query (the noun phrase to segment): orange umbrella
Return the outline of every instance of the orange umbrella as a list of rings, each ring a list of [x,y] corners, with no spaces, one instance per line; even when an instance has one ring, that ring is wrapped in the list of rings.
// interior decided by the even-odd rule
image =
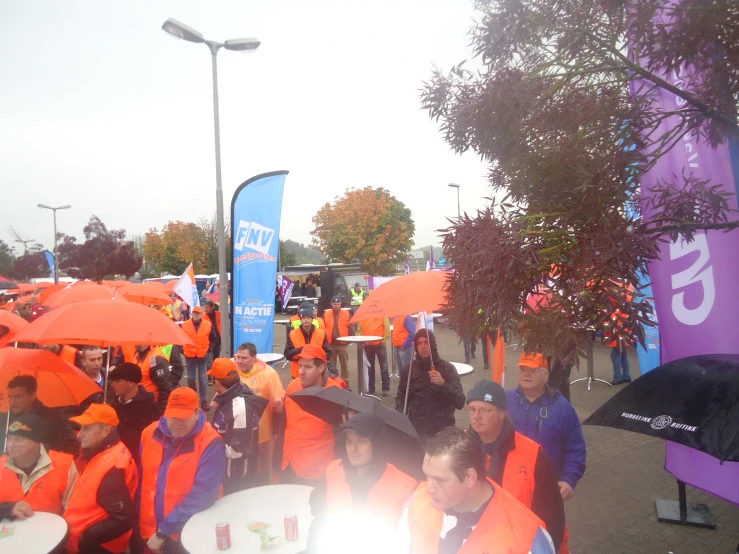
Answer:
[[[36,288],[34,284],[19,283],[16,288],[5,291],[4,290],[5,294],[19,294],[36,291]]]
[[[174,288],[177,284],[179,280],[172,280],[165,284],[163,288],[165,293],[168,294],[173,294],[174,292]]]
[[[39,282],[35,284],[35,289],[38,290],[47,288],[56,284],[52,281],[46,281],[44,282]]]
[[[65,289],[70,284],[66,283],[60,283],[57,285],[52,285],[43,289],[38,292],[38,296],[40,304],[45,304],[47,299],[56,292]]]
[[[11,312],[7,311],[0,311],[0,325],[7,327],[12,331],[15,332],[19,331],[27,327],[29,324],[26,320],[15,314]]]
[[[37,299],[37,295],[26,295],[19,297],[16,301],[17,304],[21,306],[26,303],[29,302],[33,302],[34,299]]]
[[[427,271],[429,272],[418,272],[395,278],[380,285],[363,303],[352,318],[351,322],[355,323],[365,319],[388,317],[417,312],[433,312],[440,309],[447,301],[447,293],[445,289],[449,278],[449,273],[445,272]]]
[[[172,303],[170,297],[164,292],[162,287],[154,285],[150,283],[130,283],[119,291],[129,301],[147,305],[151,305],[164,306]]]
[[[159,312],[137,303],[109,300],[94,300],[62,306],[42,316],[16,335],[15,340],[19,342],[33,342],[41,344],[87,344],[105,347],[143,344],[154,345],[181,344],[193,345],[191,341],[178,325]]]
[[[52,307],[93,300],[106,300],[114,298],[113,290],[102,285],[95,284],[91,284],[86,286],[82,286],[65,288],[52,294],[46,299],[45,305]],[[121,298],[115,298],[118,300],[126,300]]]
[[[2,348],[0,352],[0,390],[5,391],[10,380],[16,376],[26,374],[34,376],[38,383],[37,395],[40,401],[49,407],[54,407],[78,405],[91,395],[101,391],[100,387],[89,378],[85,373],[48,351],[18,348]],[[0,411],[7,412],[8,408],[7,394],[3,396],[0,406]]]

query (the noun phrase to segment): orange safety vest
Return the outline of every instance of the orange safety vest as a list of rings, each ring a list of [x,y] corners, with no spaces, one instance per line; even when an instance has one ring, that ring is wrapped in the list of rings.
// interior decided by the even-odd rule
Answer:
[[[306,479],[318,479],[323,475],[329,463],[335,459],[334,448],[334,431],[332,426],[324,421],[303,410],[289,395],[294,392],[301,391],[303,387],[299,379],[294,379],[288,386],[284,404],[286,415],[286,426],[283,450],[282,470],[286,469],[289,463],[297,476]],[[329,377],[325,387],[338,386],[334,380]]]
[[[208,352],[210,344],[210,334],[212,329],[212,325],[210,321],[202,318],[197,332],[192,319],[188,320],[180,327],[196,345],[184,345],[184,355],[188,358],[204,358]]]
[[[541,448],[539,444],[514,430],[515,448],[509,452],[503,472],[501,486],[529,509],[531,509],[535,487],[534,475],[536,464]],[[490,457],[486,455],[486,470],[490,465]]]
[[[366,509],[385,523],[392,529],[396,529],[402,515],[405,506],[418,484],[416,480],[397,469],[394,465],[388,463],[386,468],[380,479],[368,492],[366,502]],[[327,492],[327,500],[329,515],[339,516],[344,515],[352,509],[351,489],[346,481],[342,460],[333,460],[326,469]]]
[[[314,320],[317,321],[318,325],[318,329],[323,330],[325,333],[325,324],[326,326],[324,319],[320,317],[315,317]]]
[[[406,316],[408,315],[404,314],[404,315],[394,317],[393,321],[392,340],[394,347],[401,347],[407,339],[409,333],[404,324]]]
[[[338,324],[339,330],[339,336],[349,336],[349,329],[350,315],[348,311],[344,310],[339,310]],[[330,344],[333,344],[333,331],[335,323],[333,310],[329,309],[324,312],[324,317],[326,333]]]
[[[112,447],[92,458],[77,478],[68,503],[63,515],[69,526],[70,537],[66,545],[67,552],[71,554],[79,552],[78,544],[83,532],[93,525],[108,518],[108,514],[97,502],[97,494],[102,478],[113,468],[124,469],[127,488],[132,499],[135,495],[138,482],[138,472],[134,461],[129,451],[123,443],[119,441]],[[100,545],[114,553],[125,553],[133,530],[130,530],[118,537]]]
[[[148,354],[144,360],[138,360],[138,351],[134,363],[140,367],[142,374],[142,380],[140,384],[149,392],[153,393],[157,402],[159,399],[159,389],[151,378],[151,369],[156,357],[168,358],[163,352],[160,347],[151,347]]]
[[[298,328],[291,331],[289,336],[292,343],[295,348],[299,348],[306,345],[304,334],[299,326]],[[325,337],[325,332],[314,327],[313,332],[309,343],[321,347],[322,348]],[[294,380],[298,377],[299,371],[298,361],[291,361],[291,374]]]
[[[76,367],[77,354],[78,352],[76,348],[66,345],[62,345],[61,352],[60,350],[59,357],[61,358],[66,362]]]
[[[158,524],[156,520],[155,503],[158,490],[164,495],[164,518],[174,510],[190,492],[194,486],[199,461],[206,448],[215,440],[222,440],[210,423],[205,422],[201,431],[191,439],[193,445],[192,449],[178,450],[168,469],[165,483],[158,483],[160,465],[163,459],[164,451],[161,440],[156,432],[160,421],[155,421],[142,432],[141,442],[142,454],[142,493],[140,515],[140,531],[143,539],[147,540],[156,532]],[[180,533],[171,536],[175,540],[179,540]]]
[[[384,318],[371,318],[360,321],[361,329],[361,334],[364,336],[377,336],[384,337]],[[373,341],[365,343],[368,345],[379,345],[381,341]]]
[[[462,554],[528,554],[538,528],[544,526],[543,522],[510,494],[489,479],[487,480],[493,488],[493,497],[478,523],[458,552]],[[434,554],[438,553],[444,513],[433,506],[427,483],[423,482],[418,487],[411,500],[408,512],[408,522],[411,538],[411,554]]]
[[[16,502],[24,500],[32,506],[33,510],[53,513],[61,515],[63,511],[62,498],[67,487],[69,470],[74,458],[71,454],[54,451],[47,451],[53,469],[34,481],[27,493],[24,492],[17,474],[13,471],[6,467],[7,455],[0,457],[0,503],[9,502]]]

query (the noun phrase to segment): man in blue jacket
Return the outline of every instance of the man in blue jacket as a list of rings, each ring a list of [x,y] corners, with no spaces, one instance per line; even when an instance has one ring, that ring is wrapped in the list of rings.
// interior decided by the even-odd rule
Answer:
[[[523,354],[519,362],[519,387],[506,393],[508,412],[515,425],[517,431],[540,444],[551,461],[558,478],[561,497],[564,501],[572,497],[577,483],[586,470],[586,448],[579,420],[573,407],[561,394],[558,390],[548,385],[549,371],[548,363],[541,353]]]

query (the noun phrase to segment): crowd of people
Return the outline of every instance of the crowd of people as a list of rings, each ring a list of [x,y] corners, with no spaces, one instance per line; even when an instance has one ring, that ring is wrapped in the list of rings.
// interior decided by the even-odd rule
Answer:
[[[320,318],[312,305],[303,304],[287,332],[285,351],[292,379],[285,388],[276,370],[258,359],[257,348],[249,342],[239,346],[232,359],[220,357],[219,314],[213,307],[177,310],[192,345],[138,345],[116,351],[106,376],[103,350],[93,346],[50,345],[45,348],[83,370],[101,389],[78,406],[63,410],[48,408],[37,398],[38,384],[34,375],[19,375],[9,381],[6,448],[0,463],[0,517],[27,518],[41,510],[64,516],[70,529],[59,553],[185,552],[179,538],[187,521],[222,496],[256,486],[278,483],[313,486],[309,505],[314,518],[309,534],[307,553],[330,552],[333,547],[363,552],[464,553],[518,552],[536,554],[569,553],[564,507],[585,471],[585,444],[575,410],[556,388],[549,386],[549,360],[541,354],[524,354],[519,361],[519,387],[507,392],[496,382],[481,379],[465,394],[455,367],[439,355],[434,332],[417,328],[410,314],[350,324],[351,310],[344,310],[339,296]],[[366,391],[375,392],[374,362],[379,361],[381,393],[390,395],[387,347],[391,342],[400,377],[395,400],[396,410],[406,413],[421,441],[418,459],[400,459],[388,423],[376,414],[346,410],[340,427],[307,411],[290,395],[310,388],[348,387],[349,369],[347,346],[338,339],[353,334],[382,337],[365,347],[371,367]],[[467,409],[471,421],[467,431],[456,428],[455,411]],[[358,294],[352,298],[357,308],[363,299]],[[209,379],[215,394],[209,399]]]

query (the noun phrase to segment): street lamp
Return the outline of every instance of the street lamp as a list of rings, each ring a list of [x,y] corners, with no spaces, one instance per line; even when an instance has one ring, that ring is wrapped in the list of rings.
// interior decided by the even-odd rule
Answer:
[[[447,185],[452,188],[456,188],[457,192],[458,208],[458,219],[461,219],[460,198],[460,184],[450,183]]]
[[[56,214],[57,210],[61,210],[70,209],[72,205],[66,205],[57,207],[53,207],[43,204],[37,204],[37,206],[43,209],[52,210],[53,214],[53,221],[54,239],[53,244],[54,266],[54,278],[55,284],[59,283],[58,267],[57,254],[57,233]]]
[[[222,342],[221,351],[221,357],[230,357],[231,342],[230,321],[230,309],[228,299],[228,278],[226,268],[225,228],[221,174],[219,114],[217,75],[217,52],[222,47],[232,51],[247,52],[254,52],[260,46],[260,41],[254,38],[243,38],[227,40],[222,43],[208,40],[198,31],[182,23],[170,18],[162,24],[162,29],[176,38],[195,43],[205,43],[210,50],[212,57],[213,100],[215,143],[216,173],[216,199],[218,235],[218,256],[220,283],[221,329]]]

